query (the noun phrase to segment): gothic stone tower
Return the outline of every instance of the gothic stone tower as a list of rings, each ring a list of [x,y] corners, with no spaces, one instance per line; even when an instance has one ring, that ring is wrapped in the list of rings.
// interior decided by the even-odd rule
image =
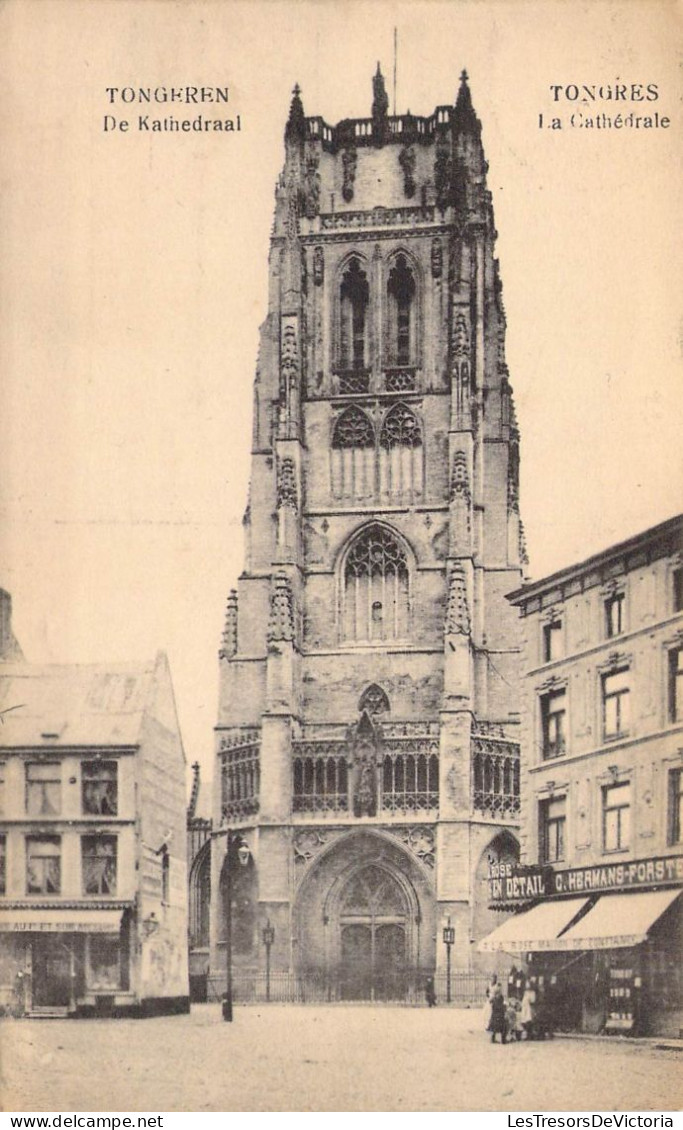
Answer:
[[[449,917],[455,929],[454,969],[476,968],[475,942],[499,921],[488,908],[488,861],[515,855],[519,789],[517,730],[517,618],[504,595],[520,585],[523,550],[518,498],[519,446],[505,355],[505,321],[481,131],[464,72],[455,106],[439,106],[430,117],[389,116],[384,82],[378,66],[371,117],[330,125],[306,115],[296,87],[285,132],[285,165],[277,186],[269,269],[269,311],[262,330],[255,386],[250,498],[245,515],[245,565],[237,590],[230,593],[222,648],[214,826],[239,830],[252,853],[246,869],[233,861],[233,951],[237,976],[263,967],[262,929],[267,920],[276,928],[271,967],[295,972],[333,998],[402,998],[446,961],[441,929]],[[226,835],[213,842],[211,972],[219,986],[225,963],[224,892]]]

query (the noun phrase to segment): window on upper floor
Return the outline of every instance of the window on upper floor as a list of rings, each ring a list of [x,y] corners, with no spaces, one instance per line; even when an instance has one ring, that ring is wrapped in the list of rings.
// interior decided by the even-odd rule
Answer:
[[[630,722],[630,672],[628,668],[623,668],[602,675],[602,704],[603,738],[612,739],[622,737],[628,734]]]
[[[673,611],[678,612],[683,611],[683,567],[679,567],[673,570],[672,578]]]
[[[668,652],[668,684],[669,718],[670,722],[679,722],[683,720],[683,647],[677,647]]]
[[[561,619],[554,618],[543,625],[542,638],[543,662],[548,663],[561,657],[563,653],[563,628]]]
[[[387,354],[389,365],[400,367],[415,365],[415,303],[416,289],[415,280],[405,255],[399,254],[396,258],[394,264],[389,273],[387,288],[388,312],[388,329]]]
[[[544,760],[559,757],[567,751],[567,692],[565,688],[550,691],[542,695],[540,700],[542,733],[542,753]]]
[[[539,807],[539,839],[541,859],[542,863],[553,863],[565,860],[566,840],[566,797],[545,800],[541,801]]]
[[[61,889],[61,838],[57,836],[28,836],[26,840],[26,860],[27,870],[26,885],[28,894],[59,894]]]
[[[83,893],[87,895],[115,895],[117,880],[117,837],[108,835],[88,835],[81,838],[82,880]]]
[[[605,599],[604,603],[605,625],[605,630],[606,638],[612,638],[622,633],[625,629],[625,592],[615,592]]]
[[[82,801],[82,810],[84,815],[93,815],[116,816],[118,808],[118,767],[116,761],[94,761],[83,761],[81,769]]]
[[[409,574],[406,554],[397,538],[382,526],[372,525],[355,538],[344,560],[342,592],[342,635],[346,641],[378,642],[405,637],[408,633],[409,607]]]
[[[604,786],[602,790],[602,832],[603,852],[626,850],[630,845],[631,835],[631,786],[629,781]]]
[[[362,501],[373,499],[379,494],[383,500],[410,502],[422,497],[424,480],[424,462],[421,424],[414,412],[403,403],[392,405],[384,417],[378,436],[371,418],[360,407],[353,405],[343,411],[334,426],[331,444],[331,481],[332,493],[335,498]]]
[[[375,491],[376,436],[372,422],[364,411],[356,406],[351,406],[340,415],[335,425],[332,437],[331,466],[332,492],[335,497],[345,499],[362,500],[374,497]]]
[[[4,895],[6,892],[6,837],[4,834],[0,834],[0,894]]]
[[[358,372],[364,370],[367,364],[367,321],[369,301],[369,287],[367,277],[358,260],[353,258],[342,276],[340,291],[340,363],[342,370]],[[351,388],[346,391],[367,391],[366,388]]]
[[[410,501],[422,495],[423,485],[423,457],[422,432],[419,421],[410,408],[403,404],[397,404],[392,407],[384,418],[379,437],[379,477],[380,497],[389,499]]]
[[[363,691],[358,704],[358,711],[362,714],[364,710],[371,716],[390,712],[390,703],[387,694],[381,687],[376,684],[371,684]]]
[[[55,816],[61,813],[61,762],[49,762],[30,762],[26,764],[26,811],[29,816]]]
[[[669,771],[668,780],[668,799],[669,809],[668,832],[668,841],[671,846],[683,843],[683,769],[677,768]]]

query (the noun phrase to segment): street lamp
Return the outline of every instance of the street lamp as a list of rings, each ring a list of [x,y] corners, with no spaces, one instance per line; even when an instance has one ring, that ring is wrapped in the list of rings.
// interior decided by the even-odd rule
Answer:
[[[455,941],[455,929],[451,924],[450,915],[447,920],[447,924],[443,929],[443,941],[446,947],[447,961],[447,988],[446,999],[447,1003],[451,1004],[451,949]]]
[[[263,942],[266,948],[266,1002],[270,1002],[270,953],[275,937],[275,930],[268,919],[265,927],[263,927],[262,934]]]
[[[225,910],[226,932],[226,992],[222,1002],[222,1019],[227,1022],[232,1022],[233,1018],[232,971],[232,868],[231,851],[236,845],[236,853],[240,865],[246,866],[250,860],[251,854],[249,847],[240,834],[234,833],[229,829],[221,829],[212,834],[216,836],[227,836],[226,856],[225,860],[226,878],[226,906]]]

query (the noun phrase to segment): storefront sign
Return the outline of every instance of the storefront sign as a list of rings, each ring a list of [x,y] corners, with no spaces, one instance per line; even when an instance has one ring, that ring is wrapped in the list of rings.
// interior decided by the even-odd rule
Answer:
[[[55,933],[104,933],[109,934],[118,932],[119,924],[86,922],[86,923],[56,921],[52,922],[29,922],[15,922],[3,923],[2,932],[40,933],[44,932]]]
[[[488,877],[489,897],[492,902],[530,901],[535,898],[557,895],[580,894],[666,886],[683,882],[683,856],[673,857],[664,857],[556,871],[550,866],[522,867],[507,863],[490,864]]]

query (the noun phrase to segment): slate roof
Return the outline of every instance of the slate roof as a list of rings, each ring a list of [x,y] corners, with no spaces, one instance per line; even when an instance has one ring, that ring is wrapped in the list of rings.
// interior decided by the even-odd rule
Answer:
[[[0,669],[0,749],[23,747],[55,748],[77,746],[132,746],[138,744],[143,718],[152,693],[157,661],[142,664],[96,665],[61,665],[1,664]]]

